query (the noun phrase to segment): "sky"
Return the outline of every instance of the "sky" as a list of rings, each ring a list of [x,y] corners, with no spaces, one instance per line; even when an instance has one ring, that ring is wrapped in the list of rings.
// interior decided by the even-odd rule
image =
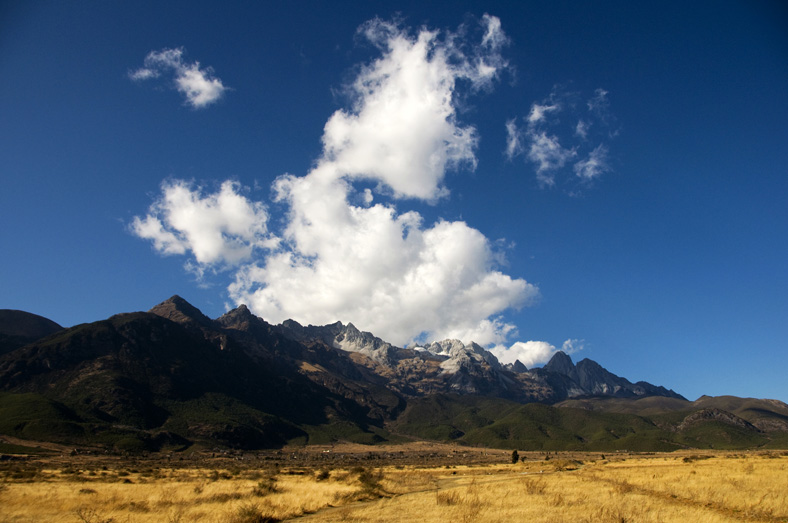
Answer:
[[[0,308],[26,310],[68,326],[104,319],[115,313],[146,310],[176,293],[213,318],[242,303],[271,324],[291,318],[304,324],[351,323],[399,346],[450,338],[481,343],[504,361],[541,367],[557,350],[594,360],[617,375],[665,386],[693,400],[703,394],[788,399],[788,204],[788,8],[779,1],[623,2],[454,2],[451,7],[423,2],[7,2],[0,3],[0,246]]]

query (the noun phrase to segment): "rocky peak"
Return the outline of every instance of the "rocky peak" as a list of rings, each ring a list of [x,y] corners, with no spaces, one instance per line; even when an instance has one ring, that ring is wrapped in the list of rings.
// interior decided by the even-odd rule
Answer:
[[[391,356],[390,351],[393,347],[388,343],[368,332],[360,330],[351,323],[344,325],[338,321],[332,324],[321,326],[315,326],[311,325],[304,327],[294,320],[286,320],[279,327],[286,336],[297,341],[317,340],[331,347],[349,352],[356,352],[361,353],[380,363],[387,363]]]
[[[216,320],[220,324],[225,327],[232,327],[246,324],[246,325],[261,319],[254,315],[253,315],[246,305],[242,304],[236,308],[226,313]]]
[[[392,345],[366,331],[361,331],[350,323],[341,329],[333,338],[332,343],[334,347],[350,352],[358,352],[366,355],[380,363],[388,363],[391,356]],[[338,322],[339,327],[343,325]]]
[[[574,381],[579,381],[576,367],[572,361],[571,357],[562,351],[558,351],[543,368],[544,371],[553,372],[568,377]]]
[[[465,345],[460,340],[454,339],[445,339],[447,340],[437,341],[423,347],[428,351],[436,355],[452,357],[451,355],[463,352],[465,349]]]
[[[482,357],[487,364],[496,369],[501,369],[502,367],[496,356],[491,352],[479,345],[474,342],[469,343],[466,347]]]
[[[438,356],[444,356],[448,358],[440,365],[444,372],[449,373],[456,373],[461,369],[470,370],[483,364],[486,364],[493,369],[498,370],[502,368],[496,357],[491,353],[479,345],[473,342],[466,345],[461,341],[456,339],[448,339],[435,342],[425,347],[427,351]]]
[[[504,365],[505,369],[515,373],[525,373],[528,369],[520,360],[516,360],[512,363]]]
[[[196,324],[205,326],[213,323],[211,319],[206,316],[198,309],[177,294],[167,300],[157,305],[148,311],[149,312],[181,324]]]

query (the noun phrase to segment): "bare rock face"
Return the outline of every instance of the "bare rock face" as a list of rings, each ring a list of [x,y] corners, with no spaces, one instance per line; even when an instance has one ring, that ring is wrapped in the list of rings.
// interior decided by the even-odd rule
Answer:
[[[284,334],[292,339],[302,342],[312,340],[318,340],[332,347],[348,352],[353,352],[361,354],[381,364],[391,364],[395,347],[370,333],[358,329],[351,323],[344,325],[340,322],[323,326],[316,326],[310,325],[305,327],[293,320],[286,320],[279,327]]]
[[[549,383],[553,388],[557,399],[563,399],[590,396],[608,396],[625,398],[630,397],[659,396],[686,399],[673,391],[644,382],[632,383],[628,380],[611,373],[595,362],[589,359],[583,359],[575,365],[572,361],[570,356],[559,350],[543,368],[531,371],[532,375]]]
[[[528,371],[527,367],[519,360],[515,360],[515,362],[509,364],[505,364],[504,367],[507,370],[519,374],[524,373]]]

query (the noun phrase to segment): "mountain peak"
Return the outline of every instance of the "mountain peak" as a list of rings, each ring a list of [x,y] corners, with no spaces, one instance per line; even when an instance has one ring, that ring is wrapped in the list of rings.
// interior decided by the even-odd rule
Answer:
[[[557,351],[543,368],[547,371],[554,372],[564,375],[569,376],[576,370],[571,358],[571,357],[562,351]]]
[[[222,316],[233,316],[247,318],[254,316],[254,315],[244,303],[233,309],[228,311]]]
[[[246,305],[242,304],[237,307],[227,312],[216,320],[221,324],[226,326],[233,323],[249,322],[256,318]]]
[[[178,323],[195,323],[205,325],[213,322],[199,310],[184,299],[178,295],[173,295],[172,297],[150,309],[148,312],[152,313]]]

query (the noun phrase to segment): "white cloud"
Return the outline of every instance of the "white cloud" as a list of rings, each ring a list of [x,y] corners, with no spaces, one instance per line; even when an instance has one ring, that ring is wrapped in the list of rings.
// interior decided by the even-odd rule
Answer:
[[[316,171],[320,176],[375,179],[390,187],[398,199],[407,197],[433,200],[449,194],[442,183],[446,170],[463,166],[475,168],[476,162],[474,151],[478,141],[475,128],[458,124],[453,100],[457,82],[467,80],[476,88],[489,84],[505,64],[499,53],[503,38],[497,18],[488,16],[485,37],[487,45],[475,47],[472,54],[462,52],[451,33],[441,40],[439,32],[422,30],[415,37],[395,24],[375,19],[362,26],[361,33],[382,50],[383,56],[363,68],[348,90],[353,100],[352,109],[336,111],[325,125],[323,137],[323,156]]]
[[[530,125],[534,125],[544,121],[548,113],[559,111],[562,107],[558,104],[544,105],[537,104],[539,103],[533,103],[530,112],[527,119]]]
[[[135,219],[133,230],[163,252],[188,251],[199,264],[238,265],[228,292],[235,304],[246,303],[254,313],[275,324],[291,317],[303,323],[324,324],[339,320],[353,323],[395,344],[452,337],[483,344],[504,343],[515,329],[500,316],[508,309],[525,306],[538,297],[538,289],[523,279],[510,277],[499,270],[501,256],[481,232],[460,221],[442,221],[426,225],[417,211],[400,211],[382,197],[393,196],[399,205],[407,198],[434,202],[449,193],[443,184],[446,170],[475,165],[476,129],[459,123],[455,107],[457,91],[464,86],[472,92],[490,85],[505,62],[498,52],[506,40],[496,17],[483,18],[479,43],[472,45],[465,36],[421,29],[415,36],[395,24],[375,19],[361,27],[360,32],[380,49],[381,57],[362,68],[348,89],[352,99],[349,109],[336,111],[324,125],[323,153],[311,171],[304,176],[282,175],[273,183],[274,199],[287,212],[285,225],[275,238],[267,230],[265,208],[243,196],[237,183],[221,186],[247,220],[229,219],[215,194],[206,196],[180,182],[164,186],[164,194],[145,219]],[[360,179],[377,182],[375,200],[372,189],[353,186]],[[230,231],[226,225],[240,222],[245,226]]]
[[[229,292],[236,303],[247,303],[254,312],[276,323],[290,317],[316,324],[329,323],[338,320],[349,321],[391,342],[403,345],[425,333],[427,339],[459,338],[484,344],[503,341],[511,326],[488,319],[510,307],[520,307],[538,295],[537,289],[521,279],[514,279],[493,269],[489,242],[481,233],[462,222],[439,222],[428,228],[421,228],[421,216],[412,212],[399,215],[391,208],[379,204],[365,208],[327,202],[322,205],[311,188],[300,187],[306,179],[298,178],[288,182],[300,186],[291,188],[290,203],[295,214],[288,230],[288,241],[294,248],[280,252],[238,274]],[[343,191],[334,184],[326,191]]]
[[[587,158],[576,163],[573,168],[576,175],[584,180],[589,181],[599,177],[603,173],[610,170],[607,161],[607,149],[604,144],[600,144],[593,150],[589,154]]]
[[[537,180],[540,186],[555,186],[557,177],[565,174],[564,169],[570,161],[580,156],[584,158],[572,165],[573,172],[585,185],[597,179],[604,173],[611,171],[608,159],[609,149],[605,142],[617,134],[617,129],[611,129],[615,122],[609,110],[608,92],[598,88],[585,104],[577,103],[578,93],[562,93],[556,87],[547,98],[540,102],[534,102],[525,120],[528,124],[525,130],[517,129],[515,118],[506,121],[507,137],[506,155],[510,159],[523,153],[534,167]]]
[[[509,43],[509,40],[502,28],[501,22],[499,18],[488,14],[484,14],[481,21],[482,25],[485,26],[485,33],[482,39],[482,46],[486,47],[494,51],[498,51]]]
[[[606,119],[609,108],[609,100],[607,99],[608,91],[601,88],[595,90],[594,96],[586,103],[589,110],[601,116],[601,117]]]
[[[584,120],[580,119],[577,123],[575,130],[575,135],[579,137],[583,140],[587,140],[590,124]]]
[[[508,159],[511,160],[523,152],[524,147],[522,143],[522,131],[518,128],[515,117],[509,120],[508,120],[505,125],[507,133],[506,148],[505,153]]]
[[[153,215],[149,214],[143,220],[135,216],[130,229],[139,237],[153,241],[155,249],[165,255],[180,254],[185,254],[188,249],[188,243],[182,240],[170,230],[165,230],[164,225],[160,219]]]
[[[573,158],[578,153],[573,149],[567,149],[562,146],[556,136],[550,135],[543,131],[539,132],[529,131],[528,135],[530,142],[528,153],[528,158],[537,165],[537,175],[541,183],[549,185],[554,185],[554,178],[549,172],[562,168],[569,159]]]
[[[238,192],[240,188],[239,184],[229,181],[224,182],[217,193],[204,195],[202,189],[182,180],[173,180],[162,184],[162,196],[152,204],[146,218],[134,217],[131,226],[132,232],[142,238],[152,240],[155,249],[166,255],[191,253],[199,265],[236,265],[249,259],[255,249],[275,246],[267,232],[268,216],[263,204],[250,202]]]
[[[583,340],[569,339],[562,344],[561,350],[547,342],[539,341],[516,342],[508,348],[500,345],[494,347],[490,350],[498,359],[503,364],[513,363],[518,360],[525,365],[528,369],[546,363],[560,350],[568,354],[573,354],[583,349]]]
[[[132,80],[141,81],[157,78],[166,73],[172,73],[175,88],[185,96],[187,104],[195,108],[202,108],[219,100],[227,89],[220,79],[214,77],[212,68],[201,68],[199,62],[187,63],[183,61],[184,48],[166,49],[159,51],[151,51],[146,57],[142,68],[129,72],[129,76]]]

